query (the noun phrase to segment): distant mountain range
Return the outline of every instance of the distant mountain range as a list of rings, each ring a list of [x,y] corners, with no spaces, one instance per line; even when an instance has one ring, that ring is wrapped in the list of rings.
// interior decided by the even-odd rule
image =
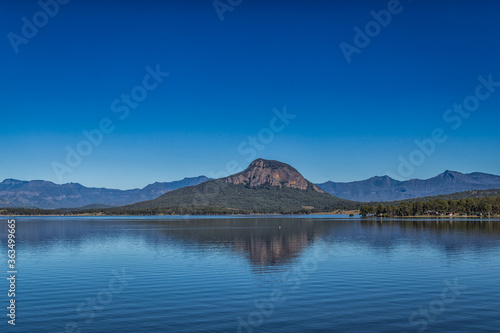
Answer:
[[[141,189],[123,190],[100,188],[89,188],[76,183],[71,183],[60,185],[55,184],[51,182],[38,180],[30,181],[23,181],[12,179],[7,179],[0,183],[0,207],[28,207],[48,209],[70,208],[74,208],[86,206],[85,208],[101,208],[109,206],[121,206],[142,201],[150,200],[158,197],[168,192],[187,186],[197,185],[208,180],[206,176],[201,176],[170,182],[158,182],[149,185]]]
[[[338,197],[350,200],[363,202],[380,201],[391,201],[402,200],[421,197],[441,195],[473,190],[500,189],[500,176],[477,172],[466,174],[454,171],[446,171],[438,176],[426,180],[414,179],[406,181],[397,181],[387,176],[375,177],[361,181],[338,183],[330,181],[323,183],[317,185],[326,192]]]
[[[100,188],[89,188],[76,183],[58,185],[51,182],[38,180],[26,181],[7,179],[0,183],[0,208],[21,207],[50,209],[69,208],[97,209],[129,205],[139,203],[134,209],[140,206],[144,208],[200,206],[209,205],[243,210],[256,209],[263,211],[278,208],[288,211],[306,206],[323,207],[329,206],[348,207],[347,200],[359,202],[384,201],[396,201],[423,197],[444,195],[475,190],[500,189],[500,176],[478,172],[466,174],[453,171],[447,171],[435,177],[424,180],[416,179],[405,181],[397,181],[387,176],[375,177],[361,181],[338,183],[330,181],[319,184],[314,184],[308,181],[296,170],[287,164],[276,161],[257,159],[244,171],[225,178],[215,180],[202,176],[170,182],[156,182],[141,189],[123,190]],[[205,184],[194,189],[188,187]],[[246,197],[255,199],[244,202]],[[258,189],[263,191],[247,191]],[[277,199],[285,201],[277,203]],[[174,190],[189,188],[182,191]]]

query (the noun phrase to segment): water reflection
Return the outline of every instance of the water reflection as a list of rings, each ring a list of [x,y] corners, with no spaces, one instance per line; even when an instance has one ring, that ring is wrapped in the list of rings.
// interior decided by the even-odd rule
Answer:
[[[488,309],[498,309],[500,253],[500,223],[496,220],[372,220],[313,217],[178,218],[174,217],[140,218],[23,218],[18,218],[16,235],[19,265],[21,271],[19,302],[23,315],[18,326],[30,332],[61,332],[69,321],[82,324],[82,331],[102,332],[173,331],[234,332],[239,324],[237,317],[247,318],[276,290],[282,292],[287,301],[276,305],[274,313],[267,318],[259,330],[273,332],[348,332],[396,332],[417,330],[407,322],[410,315],[439,296],[445,281],[457,278],[467,289],[429,329],[436,332],[458,331],[465,332],[494,331],[499,325],[497,313]],[[84,327],[78,306],[107,286],[114,270],[123,270],[137,277],[122,293],[115,295],[93,322]],[[6,228],[0,229],[0,246],[5,246]],[[6,251],[0,254],[0,259],[6,261]]]
[[[186,223],[173,222],[170,229],[161,231],[182,240],[207,245],[215,244],[224,246],[247,257],[251,264],[256,267],[277,266],[286,264],[296,258],[318,237],[326,232],[326,228],[320,228],[311,220],[297,220],[270,218],[252,218],[248,219],[202,220],[193,220]]]
[[[320,238],[332,244],[343,243],[366,247],[374,251],[392,252],[399,246],[410,246],[415,250],[432,247],[450,256],[465,250],[481,253],[499,245],[500,223],[496,220],[398,220],[392,219],[380,220],[309,218],[260,218],[168,218],[163,219],[107,218],[18,218],[18,231],[21,246],[32,246],[41,251],[46,250],[63,240],[67,246],[77,248],[85,243],[98,241],[102,243],[122,237],[130,237],[143,240],[149,247],[162,248],[167,246],[186,247],[198,247],[202,250],[207,250],[215,246],[229,252],[245,256],[253,268],[272,268],[288,264],[297,258],[312,244]]]

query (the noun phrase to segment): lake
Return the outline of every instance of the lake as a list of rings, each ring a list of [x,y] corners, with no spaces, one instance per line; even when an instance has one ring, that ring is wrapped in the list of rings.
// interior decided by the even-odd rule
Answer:
[[[324,216],[281,217],[251,217],[16,217],[17,262],[16,297],[16,327],[7,324],[8,282],[4,277],[0,286],[2,318],[1,332],[421,332],[500,332],[500,221],[496,219],[469,219],[369,220],[357,218]],[[0,268],[7,277],[7,217],[0,224]]]

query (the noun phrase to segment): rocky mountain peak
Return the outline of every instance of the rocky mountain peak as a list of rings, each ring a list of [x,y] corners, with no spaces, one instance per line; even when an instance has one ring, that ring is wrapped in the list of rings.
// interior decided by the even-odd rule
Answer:
[[[294,168],[287,164],[278,161],[261,159],[257,159],[252,162],[247,169],[239,173],[225,178],[226,183],[237,185],[244,184],[253,187],[258,187],[264,185],[268,185],[280,187],[284,186],[304,190],[308,189],[309,185],[314,191],[321,193],[325,192],[315,185],[309,182]]]

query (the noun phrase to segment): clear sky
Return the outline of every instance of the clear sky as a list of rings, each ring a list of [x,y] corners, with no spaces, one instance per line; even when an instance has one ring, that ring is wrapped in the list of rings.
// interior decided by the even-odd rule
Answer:
[[[256,156],[290,163],[312,182],[359,180],[388,173],[396,178],[429,178],[447,169],[465,172],[481,171],[500,175],[500,83],[500,50],[500,3],[496,1],[374,1],[320,1],[220,0],[217,11],[212,1],[89,1],[73,0],[54,8],[54,1],[45,1],[48,16],[36,1],[3,1],[0,6],[1,58],[0,102],[1,126],[0,139],[2,155],[0,178],[43,179],[58,183],[77,182],[90,187],[137,188],[156,181],[170,181],[198,175],[218,176],[244,167]],[[466,101],[471,112],[447,110]],[[67,161],[68,149],[83,153]],[[107,132],[101,136],[95,131],[102,124]],[[494,83],[480,86],[479,76]],[[94,133],[92,144],[82,132]],[[440,127],[443,131],[436,137],[431,133]],[[402,168],[401,157],[411,165]],[[428,144],[420,149],[415,140]]]

